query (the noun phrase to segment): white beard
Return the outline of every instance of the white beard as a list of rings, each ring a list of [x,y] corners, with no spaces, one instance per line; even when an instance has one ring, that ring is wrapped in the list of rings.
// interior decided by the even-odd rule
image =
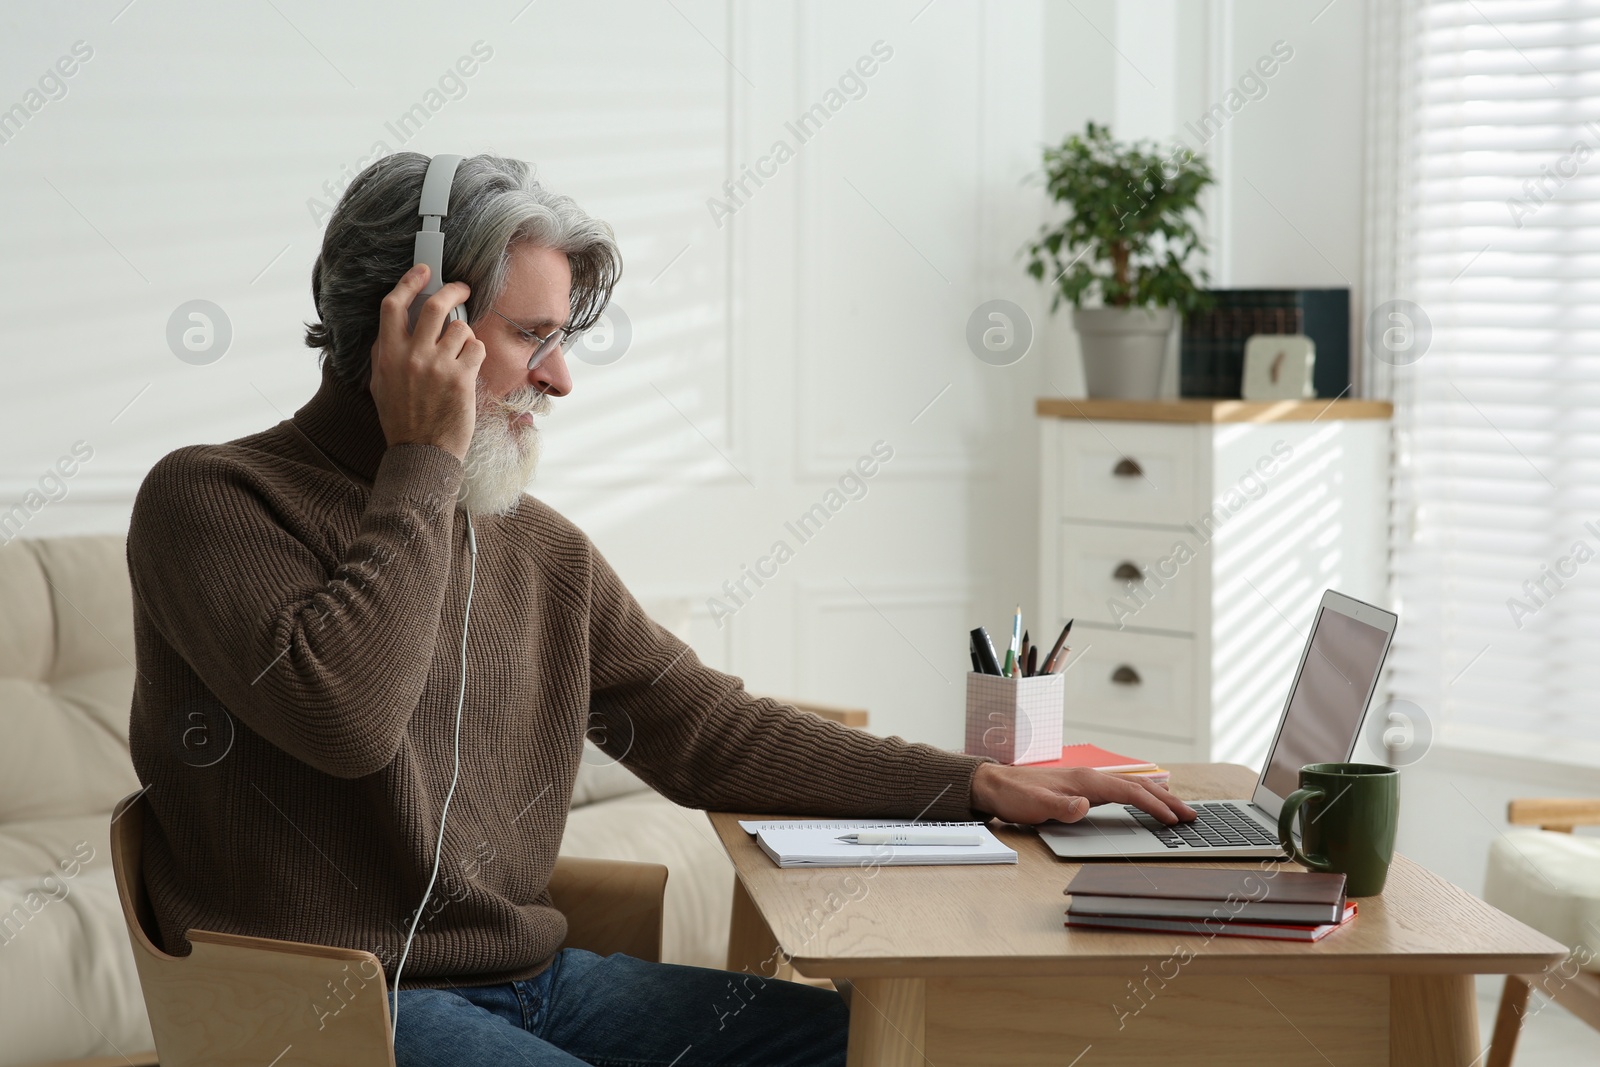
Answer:
[[[458,496],[458,503],[473,514],[506,515],[515,509],[525,488],[532,479],[539,458],[540,438],[537,427],[513,422],[516,416],[525,412],[535,415],[547,414],[552,406],[549,396],[532,386],[524,387],[503,398],[488,397],[480,380],[476,423],[464,461],[465,474]]]

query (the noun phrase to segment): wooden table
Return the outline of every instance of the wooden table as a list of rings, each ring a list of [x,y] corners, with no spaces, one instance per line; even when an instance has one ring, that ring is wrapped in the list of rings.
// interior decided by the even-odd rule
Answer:
[[[716,813],[709,816],[737,870],[729,968],[772,977],[786,957],[801,975],[832,978],[851,999],[849,1067],[1015,1067],[1132,1065],[1430,1065],[1466,1067],[1480,1063],[1472,975],[1483,973],[1535,973],[1566,956],[1565,947],[1398,855],[1382,897],[1360,899],[1357,920],[1317,944],[1066,929],[1064,888],[1080,865],[1058,860],[1030,830],[1007,826],[996,833],[1020,854],[1017,865],[779,869],[736,821],[768,815]],[[1226,764],[1173,765],[1172,788],[1188,800],[1248,796],[1256,776],[1245,767]],[[1274,861],[1210,861],[1209,866],[1299,867]]]

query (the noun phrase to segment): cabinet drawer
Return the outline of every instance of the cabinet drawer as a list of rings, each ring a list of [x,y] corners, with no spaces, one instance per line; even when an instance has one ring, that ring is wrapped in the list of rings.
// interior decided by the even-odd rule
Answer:
[[[1193,740],[1194,730],[1192,709],[1194,658],[1194,644],[1191,638],[1149,635],[1097,628],[1075,628],[1070,640],[1073,652],[1065,672],[1065,721],[1068,735],[1077,726],[1152,735],[1177,740]]]
[[[1113,627],[1133,626],[1193,633],[1200,568],[1209,565],[1203,548],[1185,532],[1069,523],[1061,525],[1059,542],[1060,614]]]
[[[1197,487],[1195,453],[1197,434],[1195,426],[1146,423],[1099,423],[1086,420],[1062,420],[1060,439],[1060,512],[1063,519],[1181,525],[1194,519]]]

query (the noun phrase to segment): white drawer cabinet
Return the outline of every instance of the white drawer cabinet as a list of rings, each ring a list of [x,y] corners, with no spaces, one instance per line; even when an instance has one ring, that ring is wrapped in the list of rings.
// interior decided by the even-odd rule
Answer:
[[[1131,401],[1042,399],[1037,406],[1042,420],[1041,495],[1041,632],[1054,633],[1067,618],[1075,618],[1066,688],[1065,735],[1147,759],[1261,763],[1321,593],[1328,587],[1377,604],[1384,600],[1390,409],[1386,403],[1356,400],[1265,404],[1202,400]]]

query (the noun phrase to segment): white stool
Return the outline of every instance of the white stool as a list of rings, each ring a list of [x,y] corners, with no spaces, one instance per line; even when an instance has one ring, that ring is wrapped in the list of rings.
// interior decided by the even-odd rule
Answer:
[[[1512,800],[1507,819],[1514,825],[1539,825],[1539,829],[1514,828],[1491,843],[1484,893],[1485,901],[1571,948],[1569,958],[1539,975],[1508,975],[1499,1009],[1486,1067],[1509,1067],[1529,997],[1533,987],[1600,1030],[1600,838],[1574,836],[1574,826],[1600,823],[1600,800]]]

